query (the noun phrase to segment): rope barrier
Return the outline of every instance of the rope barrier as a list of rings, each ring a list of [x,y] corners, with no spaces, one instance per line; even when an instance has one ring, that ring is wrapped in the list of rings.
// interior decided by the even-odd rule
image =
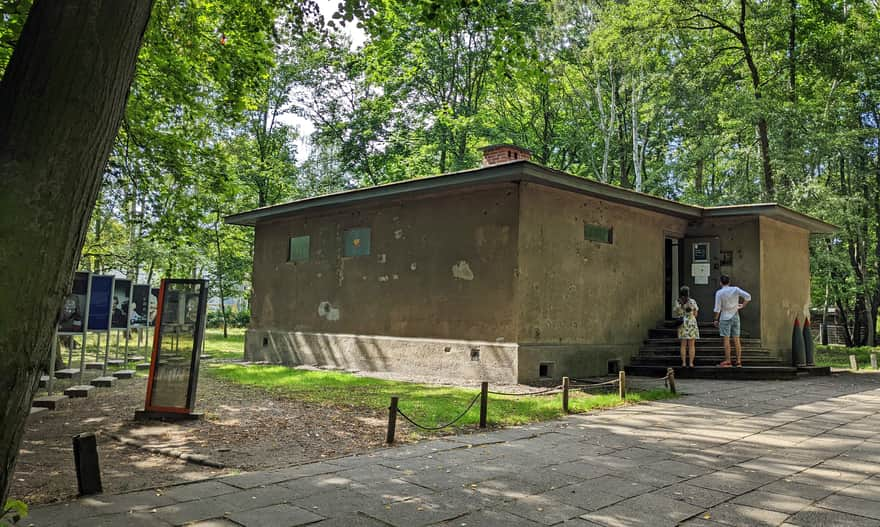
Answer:
[[[429,427],[418,424],[397,407],[397,413],[413,425],[421,429],[431,431],[441,430],[442,429],[451,426],[463,418],[474,405],[481,395],[480,393],[477,393],[465,410],[454,419],[448,423],[443,425],[433,427]]]
[[[459,421],[471,410],[478,400],[481,400],[480,415],[480,428],[486,428],[487,402],[489,394],[504,396],[521,397],[547,395],[561,393],[564,413],[569,413],[569,395],[571,391],[586,392],[593,389],[607,389],[614,386],[618,387],[621,399],[626,399],[627,387],[625,372],[621,371],[618,378],[601,382],[593,382],[583,379],[572,379],[586,384],[574,385],[570,384],[571,378],[563,377],[563,384],[535,392],[522,393],[497,392],[488,390],[489,382],[481,382],[481,392],[476,394],[464,410],[456,417],[447,423],[436,426],[426,426],[418,423],[401,410],[398,406],[398,397],[391,397],[386,441],[389,445],[394,442],[396,426],[396,418],[398,414],[415,427],[427,431],[436,431],[453,426]],[[665,385],[673,394],[677,393],[675,382],[674,370],[669,368],[666,375],[660,378],[652,379],[646,379],[645,382],[652,382],[663,381]]]
[[[544,390],[536,392],[518,393],[514,393],[500,392],[490,391],[486,392],[493,395],[506,396],[526,396],[545,395],[553,393],[561,393],[562,385],[558,385],[555,387]]]
[[[592,386],[605,385],[611,385],[619,383],[619,379],[613,379],[608,381],[598,382],[594,382],[589,380],[583,379],[571,378],[572,381],[585,383]]]

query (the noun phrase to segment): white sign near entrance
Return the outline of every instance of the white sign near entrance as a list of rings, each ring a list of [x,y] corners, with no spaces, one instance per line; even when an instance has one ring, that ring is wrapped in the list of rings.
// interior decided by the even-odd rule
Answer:
[[[694,279],[694,285],[707,285],[709,282],[709,278],[711,271],[711,264],[705,263],[692,263],[692,275]]]

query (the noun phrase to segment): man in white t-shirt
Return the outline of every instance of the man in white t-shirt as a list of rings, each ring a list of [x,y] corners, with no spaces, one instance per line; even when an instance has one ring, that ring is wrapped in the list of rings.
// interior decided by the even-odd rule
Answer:
[[[738,287],[730,285],[730,278],[724,274],[720,278],[721,288],[715,293],[714,324],[718,328],[723,341],[725,353],[725,360],[718,366],[731,367],[731,355],[730,338],[733,337],[737,358],[737,368],[742,366],[742,355],[740,338],[741,328],[739,313],[751,300],[751,294]]]

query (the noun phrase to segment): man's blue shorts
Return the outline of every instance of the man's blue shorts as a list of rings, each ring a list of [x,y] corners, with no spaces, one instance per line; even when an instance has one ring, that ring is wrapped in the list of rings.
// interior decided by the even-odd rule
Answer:
[[[738,312],[734,317],[728,320],[719,320],[719,326],[720,336],[725,337],[739,337],[741,332],[740,318]]]

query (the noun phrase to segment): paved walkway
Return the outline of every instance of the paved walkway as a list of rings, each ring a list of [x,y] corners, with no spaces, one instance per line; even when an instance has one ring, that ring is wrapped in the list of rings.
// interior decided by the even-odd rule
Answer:
[[[841,375],[832,377],[770,382],[681,381],[681,389],[691,394],[675,401],[647,404],[490,433],[448,438],[278,470],[250,473],[150,491],[85,499],[71,503],[35,508],[29,520],[33,525],[96,526],[165,526],[192,523],[199,526],[388,526],[413,527],[434,525],[465,527],[563,525],[568,527],[689,525],[694,527],[768,525],[805,526],[880,526],[880,375]]]

